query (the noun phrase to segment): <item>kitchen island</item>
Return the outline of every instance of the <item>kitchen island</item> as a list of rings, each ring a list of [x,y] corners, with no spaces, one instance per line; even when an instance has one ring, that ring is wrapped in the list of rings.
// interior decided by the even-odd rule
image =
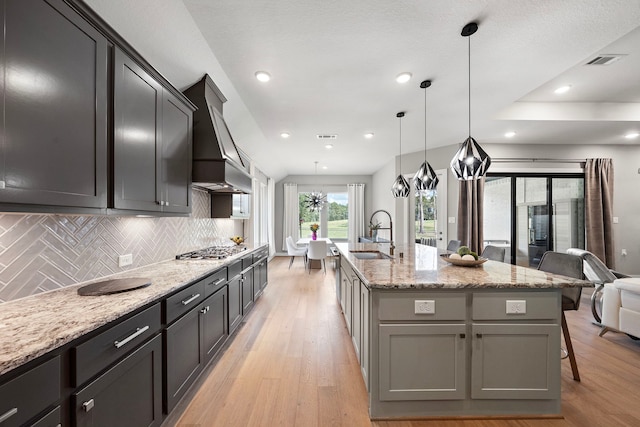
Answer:
[[[479,267],[462,267],[451,265],[440,257],[441,250],[419,244],[395,247],[395,254],[389,255],[389,244],[354,244],[338,243],[340,267],[336,283],[336,293],[342,308],[369,395],[370,417],[374,419],[441,416],[560,416],[560,374],[561,292],[564,287],[591,286],[589,282],[489,260]]]

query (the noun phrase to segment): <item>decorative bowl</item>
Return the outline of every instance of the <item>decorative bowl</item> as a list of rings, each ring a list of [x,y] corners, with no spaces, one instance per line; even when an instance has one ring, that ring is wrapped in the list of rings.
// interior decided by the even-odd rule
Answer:
[[[449,258],[450,254],[441,254],[440,257],[444,260],[449,263],[457,266],[472,267],[478,266],[482,264],[488,260],[487,258],[480,257],[476,260],[466,260],[453,258]]]

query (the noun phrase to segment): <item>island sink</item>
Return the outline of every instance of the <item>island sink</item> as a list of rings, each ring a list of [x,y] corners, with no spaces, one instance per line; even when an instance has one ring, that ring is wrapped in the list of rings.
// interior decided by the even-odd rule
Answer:
[[[391,259],[392,257],[386,254],[379,251],[350,251],[350,252],[355,258],[362,259]]]

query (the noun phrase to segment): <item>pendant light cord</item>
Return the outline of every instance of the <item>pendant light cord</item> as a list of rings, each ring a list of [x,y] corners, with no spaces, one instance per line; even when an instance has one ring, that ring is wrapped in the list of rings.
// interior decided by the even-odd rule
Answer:
[[[425,163],[427,160],[427,124],[426,126],[427,118],[427,101],[426,88],[425,86],[424,93],[424,103],[425,107],[424,111],[425,115],[424,128],[424,155]]]
[[[399,167],[400,171],[399,173],[401,176],[402,172],[402,159],[401,161],[402,153],[402,123],[401,125],[402,119],[402,115],[399,119],[399,132],[400,140],[399,147],[400,145],[399,162]]]
[[[471,123],[471,60],[470,47],[471,35],[469,35],[468,38],[468,127],[469,139],[471,136],[471,131],[470,133]]]

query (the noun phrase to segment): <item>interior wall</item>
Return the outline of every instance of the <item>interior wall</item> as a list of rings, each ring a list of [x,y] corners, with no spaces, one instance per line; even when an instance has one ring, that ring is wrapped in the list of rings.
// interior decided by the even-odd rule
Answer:
[[[390,213],[394,226],[394,240],[397,244],[397,223],[396,219],[398,218],[397,212],[396,201],[391,192],[391,187],[396,177],[396,167],[395,163],[396,159],[394,158],[372,176],[373,186],[371,210],[366,214],[365,219],[367,226],[372,213],[378,210],[384,210]],[[381,222],[383,227],[388,227],[388,221],[383,214],[377,214],[375,220]],[[379,238],[390,239],[389,230],[381,230],[378,233]]]
[[[243,220],[210,219],[210,198],[208,193],[193,190],[193,212],[191,217],[165,217],[139,218],[131,216],[103,216],[20,214],[0,214],[0,303],[106,276],[163,261],[174,259],[176,255],[213,245],[230,244],[229,237],[242,233]],[[133,264],[125,267],[118,267],[118,256],[126,254],[133,254]]]
[[[346,193],[348,184],[357,183],[365,183],[365,219],[368,219],[371,211],[372,196],[373,192],[372,177],[369,175],[290,175],[275,183],[275,222],[274,226],[275,234],[275,247],[277,253],[284,253],[283,246],[284,190],[283,183],[294,183],[298,184],[298,191],[341,191],[342,188]]]

